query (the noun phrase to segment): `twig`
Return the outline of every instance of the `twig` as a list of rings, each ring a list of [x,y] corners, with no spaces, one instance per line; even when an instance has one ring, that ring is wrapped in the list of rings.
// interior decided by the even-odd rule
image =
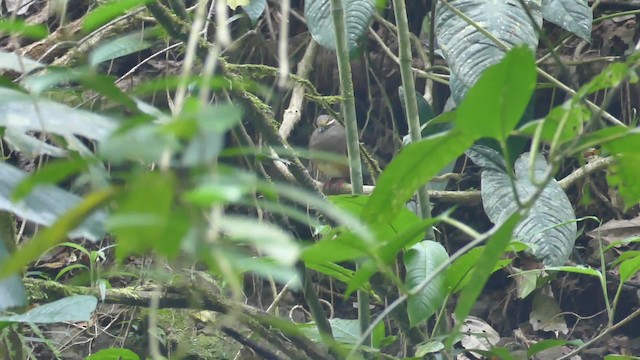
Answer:
[[[296,83],[293,89],[288,108],[284,111],[283,120],[279,130],[279,134],[282,139],[287,139],[295,125],[301,120],[302,106],[304,100],[305,86],[301,83]],[[302,78],[307,79],[313,67],[313,61],[316,56],[318,47],[316,42],[312,39],[311,39],[302,59],[298,64],[296,75]]]
[[[480,191],[475,190],[467,191],[441,191],[429,190],[429,197],[432,202],[448,203],[472,205],[481,202],[481,196]],[[565,191],[579,180],[594,172],[604,169],[614,162],[614,158],[609,156],[595,160],[576,170],[558,182]],[[340,186],[335,188],[337,194],[351,194],[350,184],[345,183]],[[375,190],[375,186],[365,185],[363,190],[364,194],[370,194]],[[323,185],[321,182],[316,182],[317,189],[322,189]]]

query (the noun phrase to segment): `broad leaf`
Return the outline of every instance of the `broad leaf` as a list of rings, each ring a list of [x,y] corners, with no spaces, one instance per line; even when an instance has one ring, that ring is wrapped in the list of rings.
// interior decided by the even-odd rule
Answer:
[[[577,233],[577,226],[575,222],[575,216],[572,205],[564,192],[555,179],[551,179],[531,208],[528,214],[517,226],[514,235],[518,240],[533,245],[532,254],[541,260],[548,266],[559,266],[564,264],[571,254]],[[481,192],[485,211],[491,221],[496,224],[501,223],[518,208],[518,202],[512,190],[515,186],[520,202],[526,201],[536,190],[536,186],[532,182],[530,176],[533,172],[535,181],[542,181],[548,170],[548,165],[541,155],[536,155],[532,172],[529,165],[529,154],[525,153],[517,160],[515,166],[516,175],[512,180],[505,172],[492,168],[483,170],[481,184]],[[468,154],[474,162],[479,156],[470,150]]]
[[[69,210],[59,216],[51,226],[41,230],[29,241],[25,243],[6,261],[0,263],[0,277],[16,272],[20,270],[31,261],[34,261],[43,253],[54,246],[62,242],[77,229],[92,216],[104,216],[104,214],[100,215],[100,210],[108,201],[112,200],[117,191],[113,188],[106,188],[86,195],[82,200],[70,203],[56,204],[60,210],[60,206],[69,207]],[[103,224],[102,218],[98,223],[101,228]]]
[[[440,244],[434,241],[426,240],[415,245],[404,254],[404,265],[406,269],[406,284],[409,288],[413,288],[419,284],[429,276],[441,265],[448,260],[448,255],[444,247]],[[446,296],[445,279],[445,273],[441,272],[418,293],[409,297],[407,305],[407,311],[411,326],[416,326],[431,317],[442,305]]]
[[[305,0],[304,13],[310,33],[315,41],[322,46],[327,49],[335,51],[336,47],[335,36],[332,16],[331,11],[331,0]],[[347,42],[347,48],[352,49],[357,46],[357,41],[361,38],[368,27],[375,11],[375,2],[372,0],[352,0],[348,1],[343,1],[344,17],[346,22]]]
[[[549,21],[582,38],[590,42],[591,38],[591,33],[593,18],[593,13],[586,0],[542,0],[542,14],[545,20]]]
[[[140,358],[137,354],[130,350],[122,348],[108,348],[96,352],[89,356],[84,359],[87,360],[140,360]]]
[[[406,202],[420,186],[424,185],[444,167],[472,145],[475,138],[465,134],[458,130],[454,129],[448,132],[436,135],[408,145],[394,158],[381,175],[363,213],[364,220],[369,224],[375,224],[380,222],[393,220],[404,207]]]
[[[20,73],[28,73],[36,69],[42,68],[46,66],[39,62],[18,54],[0,51],[0,70],[9,70]]]
[[[101,44],[90,52],[88,61],[91,66],[95,66],[103,62],[115,59],[124,56],[135,53],[148,48],[152,46],[152,43],[146,39],[151,31],[147,30],[117,37]]]
[[[611,167],[607,174],[607,179],[610,187],[617,187],[620,194],[624,200],[625,207],[629,208],[640,202],[640,183],[637,176],[640,172],[640,153],[638,146],[640,139],[640,132],[638,128],[628,131],[627,135],[623,137],[609,142],[602,145],[604,149],[615,157],[615,162]]]
[[[154,0],[112,0],[97,7],[84,17],[83,31],[90,32],[94,30],[119,16],[123,15],[128,11],[136,7],[141,6]]]
[[[47,27],[43,24],[33,24],[35,25],[27,24],[23,19],[6,19],[6,16],[0,23],[0,33],[7,34],[11,34],[17,36],[26,38],[30,38],[36,40],[42,39],[48,36],[48,31]]]
[[[140,174],[135,177],[121,196],[116,207],[116,211],[110,216],[107,223],[109,228],[118,238],[117,257],[121,259],[130,254],[140,254],[153,249],[166,256],[176,256],[181,242],[188,229],[188,217],[184,210],[174,205],[175,190],[177,185],[175,178],[168,173],[149,172]]]
[[[35,186],[29,195],[19,201],[13,201],[13,190],[28,177],[23,171],[4,163],[0,163],[0,209],[11,212],[24,219],[41,225],[50,226],[59,218],[81,202],[83,198],[51,185],[43,185]],[[104,235],[104,223],[106,216],[105,212],[99,211],[89,217],[81,224],[69,233],[69,237],[83,237],[95,242]]]
[[[592,114],[586,105],[582,103],[576,103],[570,101],[551,110],[543,120],[538,120],[527,123],[523,127],[519,129],[519,133],[533,137],[539,126],[543,126],[539,137],[544,141],[551,143],[556,137],[556,133],[559,132],[558,137],[558,141],[562,144],[575,140],[582,131],[584,123],[589,120]]]
[[[356,319],[349,319],[333,318],[329,320],[334,338],[337,342],[354,345],[358,343],[360,339],[360,322]],[[309,323],[307,324],[302,324],[299,328],[308,336],[317,341],[323,341],[314,323]],[[373,346],[378,347],[385,334],[385,327],[383,322],[381,322],[373,329],[372,336]]]
[[[542,24],[542,18],[539,8],[541,0],[527,1],[532,6],[528,7],[536,22],[535,26],[530,22],[527,10],[522,7],[519,0],[486,1],[450,0],[445,3],[437,1],[435,22],[437,41],[451,70],[450,86],[454,100],[460,104],[468,89],[472,87],[487,67],[499,62],[504,55],[504,50],[494,43],[483,34],[454,13],[446,4],[456,8],[477,24],[481,25],[484,29],[500,40],[509,48],[524,44],[533,52],[538,46],[538,37],[537,30]]]
[[[117,122],[110,118],[89,112],[75,109],[68,106],[44,99],[39,99],[17,91],[4,88],[0,88],[0,126],[16,132],[26,133],[30,131],[57,134],[71,139],[76,135],[92,140],[101,141],[108,137],[117,127]]]
[[[27,299],[25,289],[20,276],[15,273],[4,278],[0,278],[0,311],[23,306],[27,304]],[[0,263],[3,263],[10,255],[6,246],[5,247],[5,242],[15,242],[14,225],[11,217],[12,215],[0,210]]]
[[[267,255],[284,265],[291,266],[295,264],[300,254],[300,250],[291,235],[278,227],[265,222],[260,222],[255,219],[233,216],[224,216],[220,221],[219,228],[228,236],[230,240],[245,243],[249,243],[266,255]]]
[[[23,314],[10,316],[0,316],[0,321],[30,323],[53,323],[69,321],[89,321],[97,305],[97,301],[96,297],[88,295],[75,295],[58,300],[54,302],[39,306]]]
[[[469,91],[457,110],[456,124],[461,131],[473,136],[492,138],[500,141],[505,141],[522,117],[526,109],[534,90],[536,78],[534,57],[529,49],[522,47],[518,47],[508,52],[502,61],[486,69],[478,81]]]
[[[475,280],[462,289],[458,302],[454,312],[457,323],[457,328],[459,328],[469,314],[492,272],[508,245],[512,238],[512,234],[515,227],[521,216],[518,212],[514,212],[502,222],[496,225],[493,235],[489,238],[480,258],[472,271],[471,277]],[[457,331],[452,331],[447,342],[450,347]]]
[[[254,25],[260,17],[264,12],[267,2],[266,0],[251,0],[248,5],[243,5],[242,8],[249,17]]]
[[[400,251],[415,244],[423,239],[427,228],[431,227],[440,221],[439,217],[433,217],[416,222],[408,228],[385,241],[382,246],[376,252],[376,258],[380,260],[383,266],[388,266],[392,264]],[[347,296],[356,290],[360,289],[378,270],[374,261],[370,259],[360,265],[348,286],[345,296]]]

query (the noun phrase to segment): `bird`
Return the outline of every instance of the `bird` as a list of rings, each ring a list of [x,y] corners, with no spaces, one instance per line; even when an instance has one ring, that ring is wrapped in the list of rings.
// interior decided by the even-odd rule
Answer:
[[[350,173],[348,164],[347,145],[346,132],[344,127],[334,118],[329,115],[323,114],[317,117],[315,121],[316,127],[309,140],[309,149],[312,161],[316,168],[330,180],[345,180],[350,178]],[[336,155],[334,160],[327,159],[327,153]],[[319,156],[324,153],[324,157]]]

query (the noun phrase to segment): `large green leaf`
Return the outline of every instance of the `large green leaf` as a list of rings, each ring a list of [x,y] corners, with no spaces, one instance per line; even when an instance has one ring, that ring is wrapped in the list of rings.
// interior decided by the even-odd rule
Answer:
[[[504,50],[475,28],[459,17],[443,2],[438,1],[436,8],[436,21],[435,25],[438,43],[451,69],[450,86],[454,100],[459,104],[464,97],[468,89],[473,86],[485,69],[501,60],[504,54]],[[456,8],[510,48],[523,44],[533,51],[537,48],[538,40],[537,30],[542,24],[542,17],[539,7],[541,0],[525,1],[531,5],[529,9],[536,22],[535,27],[530,21],[526,9],[522,8],[519,0],[487,1],[450,0],[446,3]]]
[[[436,135],[408,145],[394,158],[381,175],[363,213],[363,219],[369,224],[392,221],[404,207],[406,202],[419,187],[425,184],[444,167],[472,145],[475,138],[456,129]]]
[[[625,136],[616,140],[603,144],[603,148],[615,157],[615,162],[610,168],[607,177],[610,186],[616,186],[625,203],[625,207],[629,208],[640,202],[640,183],[637,176],[640,172],[640,152],[637,145],[640,144],[640,130],[636,127]]]
[[[11,212],[24,219],[41,225],[50,226],[60,217],[79,204],[83,198],[51,185],[43,185],[35,186],[29,195],[19,201],[13,201],[13,190],[28,176],[23,171],[5,163],[0,163],[0,209]],[[86,238],[92,241],[98,241],[104,234],[104,223],[106,216],[105,212],[99,211],[88,217],[80,226],[70,231],[69,236]]]
[[[331,0],[305,0],[304,11],[306,21],[313,39],[325,48],[335,51],[336,47],[333,19],[331,13]],[[354,49],[357,45],[357,41],[361,38],[368,27],[375,11],[375,2],[372,0],[351,0],[347,1],[343,1],[344,11],[344,17],[346,22],[347,42],[348,49]]]
[[[406,277],[405,282],[409,288],[413,288],[422,282],[449,258],[447,251],[442,245],[434,241],[426,240],[415,245],[404,254],[404,265],[406,269]],[[407,305],[407,311],[411,326],[415,326],[426,320],[434,314],[442,305],[447,294],[445,284],[445,273],[441,272],[418,293],[410,296]]]
[[[124,56],[138,52],[151,47],[153,43],[146,39],[153,33],[158,33],[152,29],[150,30],[140,31],[114,38],[107,41],[101,44],[91,51],[89,55],[88,61],[91,66],[95,66],[103,62],[115,59]]]
[[[242,8],[249,17],[254,25],[263,13],[267,4],[267,0],[251,0],[248,5],[243,5]]]
[[[575,222],[575,216],[572,205],[564,192],[555,179],[551,179],[531,208],[528,214],[518,225],[515,230],[514,235],[518,240],[533,245],[532,253],[548,266],[557,266],[564,265],[572,251],[577,233],[577,226]],[[502,223],[507,218],[518,208],[518,203],[512,190],[515,186],[520,202],[525,202],[536,190],[536,186],[532,182],[530,176],[533,172],[535,181],[541,181],[548,170],[548,165],[542,155],[536,155],[532,172],[529,163],[529,153],[525,153],[515,163],[515,176],[512,180],[506,173],[495,168],[485,168],[482,173],[481,190],[485,212],[491,221],[496,224]],[[468,151],[468,155],[475,162],[482,163],[482,158],[473,151]]]
[[[174,206],[174,199],[177,180],[168,173],[149,172],[140,174],[135,177],[118,200],[116,210],[108,219],[108,228],[118,237],[117,255],[119,259],[132,253],[139,254],[153,249],[166,256],[176,256],[180,244],[188,229],[188,217],[184,209]]]
[[[140,360],[140,358],[137,354],[130,350],[122,348],[108,348],[96,352],[89,356],[84,359],[87,360]]]
[[[35,131],[52,134],[56,134],[62,136],[79,151],[90,153],[87,147],[77,139],[76,135],[92,140],[101,141],[108,137],[116,128],[118,124],[114,119],[89,112],[76,109],[49,100],[36,98],[17,91],[5,88],[0,88],[0,127],[6,127],[5,136],[10,144],[21,144],[26,150],[37,155],[42,153],[56,155],[64,155],[64,150],[44,143],[36,139],[28,132]]]
[[[96,297],[88,295],[74,295],[46,304],[37,307],[23,314],[8,316],[0,316],[0,321],[31,323],[52,323],[68,321],[89,321],[93,312],[97,305],[97,301]]]
[[[11,53],[3,51],[0,51],[0,69],[5,70],[9,70],[20,73],[28,73],[36,69],[44,67],[45,65],[37,61],[31,59],[24,56],[19,55],[15,53]]]
[[[435,113],[432,107],[426,99],[416,91],[416,98],[418,109],[419,120],[421,125],[421,138],[447,131],[452,128],[453,123],[444,119],[452,119],[455,113],[451,112],[447,112],[435,119]],[[432,182],[432,181],[427,184],[428,190],[434,190],[441,191],[445,190],[449,182],[450,181]],[[455,159],[438,172],[438,175],[441,175],[452,172],[455,166],[456,161]],[[406,107],[403,87],[399,87],[398,89],[400,101],[404,111],[403,113],[406,113]],[[405,146],[411,142],[410,134],[408,134],[403,137],[403,146]]]
[[[568,101],[562,105],[554,108],[548,113],[544,119],[530,122],[526,124],[518,130],[521,133],[533,137],[539,126],[543,126],[539,137],[550,144],[554,140],[558,131],[558,141],[562,144],[575,140],[581,133],[583,129],[583,124],[591,118],[592,114],[588,107],[583,102],[577,103],[573,101]]]
[[[457,305],[454,311],[458,329],[464,323],[464,319],[468,316],[471,310],[495,267],[500,259],[512,238],[512,234],[515,227],[521,216],[518,211],[507,216],[504,222],[497,224],[494,228],[492,236],[487,241],[487,243],[482,252],[482,255],[477,262],[470,275],[473,281],[468,283],[466,287],[462,289]],[[457,330],[450,333],[448,342],[450,345],[457,334]]]
[[[153,1],[154,0],[113,0],[100,5],[87,14],[84,18],[83,31],[90,32],[94,30],[119,16],[124,15],[129,10]]]
[[[331,326],[334,339],[338,342],[345,344],[358,344],[361,335],[359,319],[349,319],[333,318],[328,320]],[[312,339],[318,341],[323,341],[314,323],[300,324],[300,330]],[[385,332],[385,327],[383,322],[381,322],[373,330],[372,337],[373,347],[380,347],[380,341],[384,338]]]
[[[62,242],[85,222],[93,215],[94,216],[108,201],[112,200],[117,192],[114,188],[107,188],[93,192],[87,195],[79,201],[73,201],[70,203],[62,203],[56,204],[58,210],[62,206],[70,208],[56,218],[54,223],[49,227],[42,229],[29,241],[25,243],[9,258],[0,264],[0,277],[14,273],[21,270],[23,266],[27,265],[30,261],[34,261],[43,253],[54,246]],[[103,222],[99,220],[99,226],[102,227]]]
[[[275,225],[259,221],[251,218],[227,215],[222,218],[219,225],[221,231],[227,235],[230,240],[245,243],[251,244],[261,252],[277,261],[281,264],[291,266],[295,264],[300,253],[299,247],[291,235]]]
[[[487,68],[478,81],[468,92],[464,100],[457,109],[456,124],[463,132],[480,137],[485,137],[505,141],[521,118],[525,111],[535,88],[536,75],[534,57],[530,50],[524,47],[518,47],[508,52],[502,61]]]
[[[542,14],[545,20],[549,21],[582,38],[588,41],[591,41],[591,33],[593,18],[593,13],[586,0],[542,0]]]
[[[27,299],[25,289],[20,276],[16,274],[14,274],[4,278],[0,278],[0,311],[26,305]],[[4,262],[6,258],[8,258],[10,254],[4,244],[4,237],[0,241],[0,263]],[[8,214],[0,211],[0,216],[7,216]],[[0,231],[0,236],[5,236],[5,231]],[[14,241],[12,238],[6,241]],[[5,219],[0,219],[3,223]],[[2,224],[3,227],[7,224]]]

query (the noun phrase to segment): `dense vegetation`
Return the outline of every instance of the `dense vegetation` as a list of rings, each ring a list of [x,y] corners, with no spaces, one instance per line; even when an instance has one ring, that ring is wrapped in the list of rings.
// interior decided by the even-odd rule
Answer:
[[[82,1],[3,1],[0,61],[0,123],[3,157],[0,174],[0,359],[124,359],[159,358],[222,359],[578,359],[631,359],[640,352],[638,325],[638,205],[640,201],[640,134],[637,127],[639,47],[638,4],[631,1],[539,0],[432,0],[180,1],[170,0]],[[307,148],[315,120],[322,113],[344,126],[339,150],[324,154]],[[318,164],[342,164],[346,181],[338,181]]]

